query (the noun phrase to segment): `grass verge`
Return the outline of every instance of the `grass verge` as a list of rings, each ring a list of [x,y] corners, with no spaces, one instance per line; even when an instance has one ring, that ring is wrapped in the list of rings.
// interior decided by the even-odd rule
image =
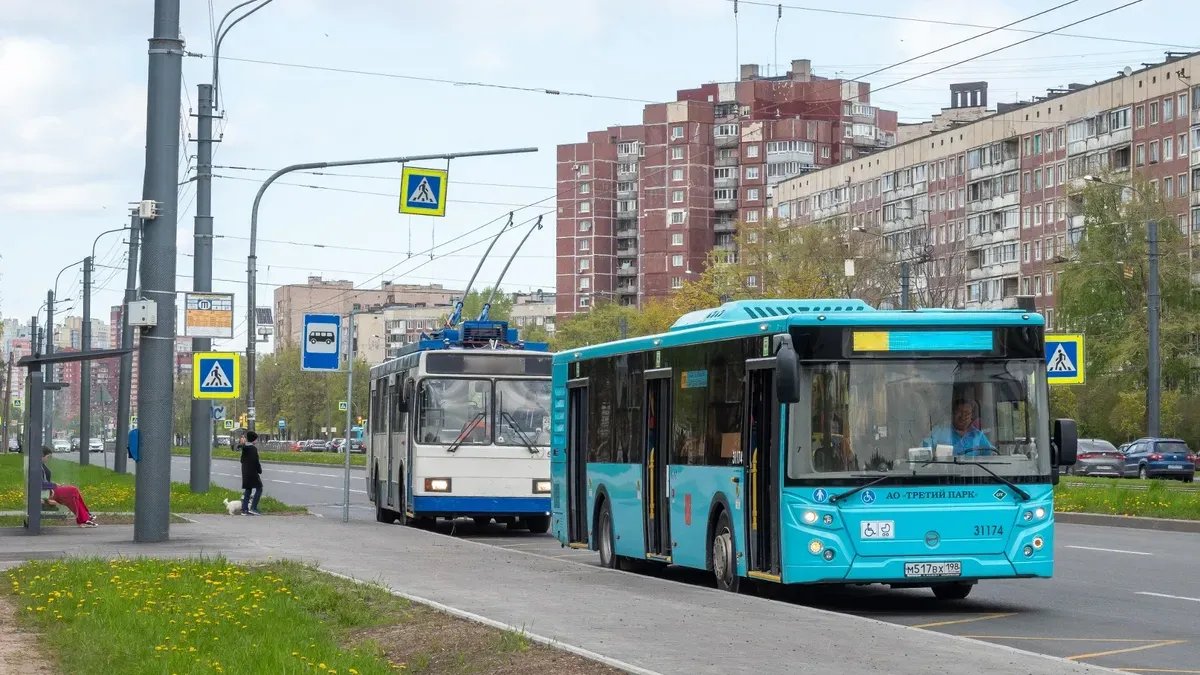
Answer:
[[[614,671],[584,659],[532,643],[526,636],[461,620],[393,596],[381,587],[344,581],[298,563],[279,562],[257,567],[239,567],[222,559],[160,560],[142,559],[131,560],[80,559],[30,562],[5,572],[9,582],[0,591],[13,595],[19,619],[39,633],[47,652],[56,656],[61,671],[87,675],[171,673],[316,673],[361,675],[396,672],[527,673],[610,673]],[[121,636],[117,639],[83,639],[79,636]]]
[[[1193,520],[1200,520],[1200,493],[1188,490],[1192,485],[1171,481],[1071,477],[1065,478],[1055,489],[1055,510],[1059,512],[1073,512]]]
[[[102,467],[80,465],[73,462],[51,458],[50,466],[55,483],[75,485],[79,488],[89,509],[97,514],[132,512],[134,507],[134,476],[130,474],[118,474]],[[225,513],[224,499],[240,500],[242,493],[213,485],[207,493],[193,494],[187,484],[172,482],[171,486],[170,509],[177,513]],[[23,455],[4,454],[0,456],[0,511],[25,509],[23,462]],[[270,496],[264,496],[260,503],[260,512],[267,513],[305,512],[305,508],[289,506]]]
[[[333,465],[342,466],[345,458],[339,453],[295,452],[276,452],[260,450],[260,457],[261,461],[289,463]],[[212,457],[235,460],[240,459],[240,452],[235,451],[228,448],[213,448]],[[366,465],[366,454],[356,454],[352,453],[350,458],[351,466],[361,467]],[[189,448],[176,447],[172,449],[172,454],[180,456],[190,456]]]
[[[41,520],[42,527],[77,527],[74,517],[63,508],[64,513],[59,517],[53,517],[47,518],[44,514]],[[99,514],[101,525],[130,525],[134,523],[134,516],[130,514],[117,513],[113,514]],[[25,515],[0,515],[0,527],[24,527]],[[182,524],[190,521],[172,513],[170,520],[171,524]]]

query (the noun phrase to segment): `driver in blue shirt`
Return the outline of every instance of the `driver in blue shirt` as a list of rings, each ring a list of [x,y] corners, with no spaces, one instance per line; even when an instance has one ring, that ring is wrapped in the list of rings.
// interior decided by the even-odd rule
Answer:
[[[922,442],[927,447],[935,447],[939,445],[952,445],[954,455],[974,456],[996,454],[995,448],[981,429],[975,424],[978,418],[977,405],[973,400],[963,399],[956,399],[953,404],[952,425],[941,425],[933,429],[931,435]]]

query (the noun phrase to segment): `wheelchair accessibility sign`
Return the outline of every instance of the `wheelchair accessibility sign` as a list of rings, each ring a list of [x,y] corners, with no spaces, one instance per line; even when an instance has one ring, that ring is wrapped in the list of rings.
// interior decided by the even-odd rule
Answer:
[[[1082,335],[1076,334],[1069,335],[1046,335],[1045,342],[1045,356],[1048,382],[1052,385],[1059,384],[1083,384],[1085,380],[1084,351],[1084,340]]]

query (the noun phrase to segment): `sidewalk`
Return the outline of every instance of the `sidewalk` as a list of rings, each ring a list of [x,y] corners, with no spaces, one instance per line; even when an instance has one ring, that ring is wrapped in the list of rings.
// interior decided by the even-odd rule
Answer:
[[[654,672],[687,674],[745,672],[941,674],[950,669],[965,672],[1034,673],[1094,673],[1111,671],[993,645],[867,619],[622,572],[498,548],[420,530],[363,522],[343,522],[312,517],[242,518],[201,515],[191,524],[173,525],[171,541],[161,544],[133,544],[131,526],[110,526],[97,529],[51,528],[38,538],[9,531],[0,535],[0,561],[63,556],[223,556],[238,561],[289,558],[314,563],[329,571],[381,583],[394,590],[514,626]]]

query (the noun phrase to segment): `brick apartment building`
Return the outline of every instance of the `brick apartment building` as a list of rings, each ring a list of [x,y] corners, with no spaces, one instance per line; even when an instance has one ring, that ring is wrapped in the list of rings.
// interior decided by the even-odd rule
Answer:
[[[923,278],[936,285],[946,282],[952,255],[966,256],[948,297],[952,306],[971,308],[1013,307],[1016,295],[1033,295],[1053,328],[1055,297],[1063,264],[1068,262],[1083,233],[1082,203],[1077,195],[1087,174],[1109,174],[1112,182],[1129,183],[1131,171],[1148,180],[1165,199],[1178,227],[1195,241],[1200,227],[1200,86],[1192,87],[1200,55],[1168,55],[1167,61],[1087,86],[1075,84],[1029,102],[1002,105],[982,118],[917,137],[863,159],[849,161],[784,181],[775,190],[777,216],[799,222],[830,222],[880,236],[886,249],[895,259],[915,261],[925,256],[933,267]]]
[[[737,222],[755,223],[767,217],[773,186],[790,177],[869,155],[896,143],[897,113],[870,106],[869,84],[814,76],[809,60],[795,60],[786,76],[760,77],[758,65],[744,65],[738,82],[712,83],[678,92],[675,102],[646,105],[641,123],[589,132],[586,142],[560,145],[557,150],[557,313],[560,318],[588,310],[598,300],[614,300],[624,305],[639,305],[644,299],[664,296],[702,270],[710,250],[733,251]]]

